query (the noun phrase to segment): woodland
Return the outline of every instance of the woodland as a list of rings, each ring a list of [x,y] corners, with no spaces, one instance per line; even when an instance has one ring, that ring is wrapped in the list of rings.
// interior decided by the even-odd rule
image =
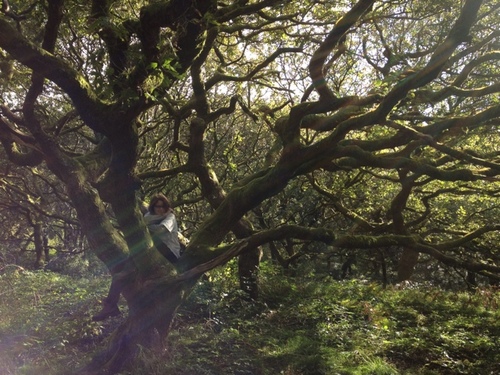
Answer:
[[[500,210],[500,7],[498,0],[291,0],[195,0],[145,1],[3,0],[0,15],[0,145],[0,352],[13,354],[3,361],[10,374],[236,374],[494,374],[500,364],[498,311]],[[190,242],[175,266],[155,249],[140,208],[157,192],[170,198],[182,233]],[[88,322],[112,279],[122,282],[122,315],[100,325]],[[56,341],[35,354],[39,367],[12,370],[31,348],[44,347],[42,336]],[[54,358],[67,363],[42,370]]]

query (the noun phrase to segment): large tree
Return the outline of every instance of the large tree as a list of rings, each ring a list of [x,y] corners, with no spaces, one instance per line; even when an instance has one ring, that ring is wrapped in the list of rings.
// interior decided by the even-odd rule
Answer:
[[[140,345],[149,346],[166,338],[178,307],[189,294],[201,274],[239,255],[244,277],[254,284],[261,245],[281,240],[317,241],[343,249],[401,248],[400,279],[407,279],[422,252],[446,264],[497,279],[500,269],[495,263],[496,249],[481,259],[462,249],[498,232],[499,226],[484,215],[467,218],[459,228],[452,228],[453,221],[436,218],[435,203],[440,196],[475,194],[486,197],[496,195],[499,169],[497,128],[500,111],[498,5],[494,0],[441,1],[290,1],[274,0],[225,2],[196,0],[176,0],[147,2],[46,0],[29,5],[4,0],[0,20],[0,55],[3,80],[0,114],[0,139],[9,162],[31,169],[40,163],[62,182],[92,251],[107,265],[114,279],[122,284],[130,315],[115,333],[107,350],[86,370],[89,374],[103,367],[112,373],[120,370]],[[179,197],[177,204],[204,204],[203,213],[191,228],[190,244],[175,268],[156,252],[140,212],[140,191],[166,191]],[[336,213],[335,220],[308,214],[301,210],[313,207],[312,194]],[[497,212],[490,199],[476,202],[479,211]],[[291,189],[308,193],[297,201]],[[364,181],[363,188],[352,189],[356,182]],[[447,201],[438,206],[451,208]]]

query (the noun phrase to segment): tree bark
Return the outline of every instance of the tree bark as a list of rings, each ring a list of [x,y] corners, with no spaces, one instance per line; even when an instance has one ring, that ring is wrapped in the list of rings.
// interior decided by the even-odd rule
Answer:
[[[36,269],[40,269],[42,264],[42,257],[44,253],[44,250],[42,234],[42,224],[40,223],[34,223],[33,227],[34,231],[33,235],[34,239],[35,251],[36,255],[36,259],[34,263],[34,268]]]
[[[397,282],[405,281],[410,279],[414,272],[415,266],[417,265],[419,256],[419,252],[407,247],[404,247],[403,251],[399,260],[398,265]]]
[[[262,255],[262,251],[260,247],[253,250],[246,252],[239,256],[238,265],[240,288],[243,291],[248,295],[248,297],[254,300],[257,300],[259,296],[259,284],[258,286],[260,260]]]

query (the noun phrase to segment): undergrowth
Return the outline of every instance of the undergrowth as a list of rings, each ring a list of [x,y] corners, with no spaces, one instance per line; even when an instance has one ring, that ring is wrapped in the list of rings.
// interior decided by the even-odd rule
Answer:
[[[238,375],[292,375],[351,374],[355,375],[438,374],[500,374],[500,319],[498,290],[485,288],[474,291],[448,292],[426,285],[407,289],[383,288],[376,284],[357,280],[341,281],[313,276],[289,277],[273,267],[265,267],[260,278],[261,294],[259,301],[249,301],[238,289],[232,264],[203,278],[186,303],[181,307],[164,353],[152,353],[142,349],[135,369],[122,375]],[[99,309],[99,301],[106,292],[110,281],[106,278],[78,278],[47,271],[32,272],[14,268],[0,273],[0,367],[2,375],[54,375],[67,374],[88,362],[124,317],[116,317],[100,323],[92,322],[90,317]]]

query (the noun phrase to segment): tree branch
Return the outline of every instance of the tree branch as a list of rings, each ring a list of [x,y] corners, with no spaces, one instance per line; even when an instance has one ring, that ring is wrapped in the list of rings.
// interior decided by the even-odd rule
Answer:
[[[58,85],[69,95],[83,120],[94,130],[102,134],[109,134],[112,129],[111,125],[108,127],[105,125],[113,124],[116,120],[116,113],[112,110],[112,106],[100,100],[82,75],[58,58],[27,40],[14,28],[4,18],[0,18],[0,47],[4,49],[14,58],[24,65],[28,67],[38,74],[49,79]],[[111,116],[107,119],[102,117],[107,114]]]
[[[396,84],[390,92],[384,98],[376,110],[376,118],[385,118],[398,102],[405,97],[410,90],[423,86],[435,79],[440,73],[452,54],[460,44],[465,41],[474,22],[482,2],[481,0],[467,0],[463,7],[460,15],[445,39],[437,48],[424,68],[410,75]]]
[[[371,10],[371,9],[376,0],[360,0],[341,18],[337,21],[333,29],[314,53],[309,64],[309,73],[314,86],[319,95],[321,101],[329,101],[335,98],[335,96],[332,91],[328,88],[324,74],[325,63],[328,56],[332,51],[340,42],[344,38],[346,33],[366,12]]]

